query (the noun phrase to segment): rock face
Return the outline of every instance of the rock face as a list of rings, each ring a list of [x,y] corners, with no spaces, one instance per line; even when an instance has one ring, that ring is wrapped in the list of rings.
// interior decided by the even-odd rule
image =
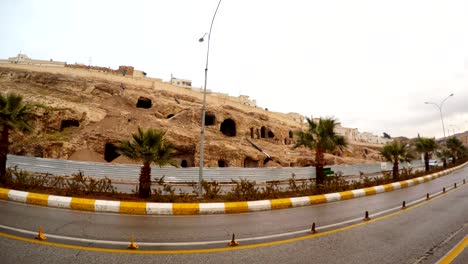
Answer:
[[[136,133],[138,126],[145,129],[150,127],[167,131],[167,138],[176,145],[177,150],[176,157],[181,167],[198,166],[202,100],[198,97],[178,92],[173,85],[153,83],[150,87],[120,78],[115,80],[109,77],[87,76],[80,74],[65,74],[50,72],[43,69],[10,67],[0,66],[0,92],[5,93],[14,92],[22,95],[26,101],[35,104],[35,132],[28,135],[13,133],[10,153],[15,154],[54,158],[119,163],[133,163],[115,152],[115,145],[122,139],[130,139],[131,133]],[[302,125],[296,122],[286,122],[270,113],[258,108],[225,104],[220,100],[207,100],[204,165],[208,167],[281,167],[314,165],[313,156],[310,150],[303,148],[292,149],[294,142],[294,132],[300,130]],[[327,164],[349,164],[381,161],[377,146],[350,145],[345,150],[326,155]],[[271,155],[272,161],[265,160],[266,156],[252,145],[254,145]]]

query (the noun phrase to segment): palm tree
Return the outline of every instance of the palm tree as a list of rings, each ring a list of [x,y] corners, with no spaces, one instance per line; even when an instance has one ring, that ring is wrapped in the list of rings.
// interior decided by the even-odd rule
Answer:
[[[301,131],[295,132],[298,138],[297,142],[293,147],[293,149],[302,146],[309,148],[315,152],[316,181],[317,184],[323,184],[325,178],[324,173],[324,168],[325,164],[324,153],[333,151],[337,148],[341,149],[347,145],[347,143],[344,137],[336,134],[334,130],[337,125],[337,121],[332,118],[320,118],[318,122],[314,122],[312,119],[306,118],[308,127],[306,131]]]
[[[29,132],[33,130],[33,125],[31,124],[32,118],[32,113],[31,106],[23,102],[23,98],[19,95],[14,94],[0,95],[0,128],[1,132],[0,139],[0,182],[4,183],[6,180],[5,176],[6,172],[6,164],[9,145],[9,139],[10,131],[18,130],[24,132]]]
[[[445,167],[447,167],[447,160],[451,155],[451,151],[447,148],[444,146],[442,146],[437,152],[436,150],[436,155],[442,160],[444,168]]]
[[[133,160],[142,162],[144,164],[141,168],[139,180],[139,197],[144,198],[148,198],[151,193],[151,169],[150,165],[153,163],[157,165],[162,166],[169,164],[177,167],[178,166],[172,156],[175,151],[174,145],[166,140],[165,136],[165,132],[156,130],[150,128],[146,131],[144,131],[138,126],[138,133],[132,134],[132,141],[124,140],[121,141],[118,147],[117,152]]]
[[[450,150],[452,159],[452,162],[455,163],[457,158],[462,157],[465,151],[466,151],[464,146],[463,145],[463,144],[457,137],[453,136],[448,139],[447,138],[446,145],[449,150]]]
[[[391,142],[386,144],[381,151],[381,155],[388,161],[393,163],[393,176],[394,180],[398,180],[399,174],[399,162],[405,162],[403,161],[409,162],[413,157],[410,151],[409,146],[410,145],[405,145],[401,144],[399,140],[395,140]]]
[[[416,145],[415,143],[416,150],[417,152],[425,154],[424,155],[425,171],[428,172],[429,170],[429,158],[431,153],[436,150],[437,146],[435,139],[431,138],[420,137],[416,139]]]

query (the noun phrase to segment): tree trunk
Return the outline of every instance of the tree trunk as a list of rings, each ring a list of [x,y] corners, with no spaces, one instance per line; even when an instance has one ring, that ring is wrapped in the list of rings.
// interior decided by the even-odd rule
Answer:
[[[0,139],[0,183],[5,183],[6,181],[6,166],[7,158],[9,143],[9,131],[7,127],[6,126],[2,128]]]
[[[139,197],[142,198],[149,198],[151,194],[151,168],[149,163],[144,163],[142,168],[141,169],[139,183]]]
[[[324,173],[324,165],[325,163],[323,150],[321,148],[317,148],[316,151],[315,159],[316,175],[316,184],[323,184],[325,178]]]
[[[447,167],[447,159],[446,158],[442,159],[443,161],[443,166],[444,168]]]
[[[395,161],[393,164],[393,178],[394,180],[398,180],[399,176],[399,165],[398,161]]]
[[[429,153],[427,152],[425,152],[424,155],[425,171],[428,172],[429,172]]]

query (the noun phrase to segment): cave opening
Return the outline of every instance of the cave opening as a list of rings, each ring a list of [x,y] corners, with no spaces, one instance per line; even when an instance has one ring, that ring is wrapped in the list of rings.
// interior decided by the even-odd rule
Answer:
[[[232,137],[236,136],[236,124],[233,120],[229,118],[230,119],[225,119],[221,124],[220,130],[223,134],[227,136]]]
[[[244,167],[247,168],[254,168],[258,167],[258,161],[251,158],[250,157],[246,157],[244,160]]]
[[[152,107],[152,100],[146,97],[140,96],[138,99],[136,106],[138,108],[143,108],[147,109]]]
[[[175,114],[170,114],[165,118],[169,119],[175,116],[173,115]]]
[[[181,167],[184,168],[188,167],[187,159],[186,161],[185,159],[181,161]]]
[[[205,113],[205,125],[209,126],[214,125],[215,125],[216,119],[215,115],[207,113],[206,115]]]
[[[289,138],[293,138],[293,133],[290,129],[289,134]]]
[[[117,151],[118,147],[111,143],[107,143],[105,144],[104,155],[104,159],[108,162],[110,162],[119,157],[120,155]]]
[[[268,138],[274,138],[274,134],[270,129],[268,132]]]
[[[266,127],[262,126],[260,132],[260,134],[261,138],[265,138],[266,136]]]
[[[218,167],[228,167],[228,165],[226,161],[224,160],[218,160]]]
[[[254,139],[254,129],[252,126],[250,129],[250,135],[251,139]]]
[[[60,130],[61,131],[66,128],[69,127],[78,127],[80,126],[80,122],[78,120],[74,119],[66,119],[61,121]]]

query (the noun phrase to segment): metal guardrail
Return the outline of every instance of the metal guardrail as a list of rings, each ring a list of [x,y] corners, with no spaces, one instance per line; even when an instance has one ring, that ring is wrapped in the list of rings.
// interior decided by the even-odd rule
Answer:
[[[8,155],[7,166],[12,167],[17,166],[22,170],[40,173],[47,173],[55,175],[70,175],[82,171],[86,176],[90,176],[96,178],[102,178],[107,177],[113,180],[137,180],[139,176],[141,165],[118,164],[51,159],[12,155]],[[284,181],[289,179],[294,174],[296,179],[304,179],[315,178],[315,167],[297,167],[275,168],[233,168],[226,167],[222,168],[204,168],[204,178],[206,181],[231,182],[231,180],[248,179],[258,182],[277,181]],[[165,181],[171,183],[175,183],[198,182],[198,167],[185,168],[163,167],[152,166],[152,170],[151,174],[153,178],[159,178],[165,175]],[[381,163],[374,163],[372,164],[338,165],[326,166],[331,168],[335,173],[342,172],[344,176],[358,175],[362,172],[368,174],[381,172]],[[421,161],[413,162],[412,167],[417,167],[421,166]],[[387,168],[391,168],[391,164],[387,163]]]

